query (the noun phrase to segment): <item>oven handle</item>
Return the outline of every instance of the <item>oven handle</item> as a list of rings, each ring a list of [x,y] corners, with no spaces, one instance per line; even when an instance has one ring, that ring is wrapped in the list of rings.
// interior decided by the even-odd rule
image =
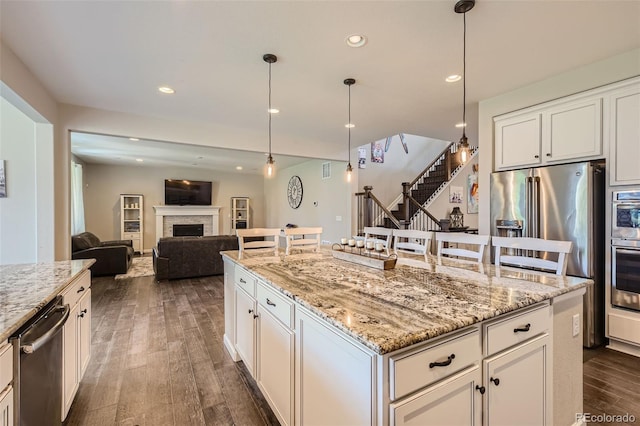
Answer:
[[[640,248],[635,250],[633,249],[625,249],[614,246],[615,247],[613,247],[616,253],[624,253],[629,254],[640,255]]]
[[[21,344],[20,348],[23,353],[27,354],[31,354],[36,351],[56,335],[56,333],[65,325],[70,313],[70,306],[67,303],[63,306],[58,306],[49,312],[62,312],[61,318],[48,330],[39,338],[31,342],[25,344]],[[35,322],[31,327],[32,329],[39,323]]]

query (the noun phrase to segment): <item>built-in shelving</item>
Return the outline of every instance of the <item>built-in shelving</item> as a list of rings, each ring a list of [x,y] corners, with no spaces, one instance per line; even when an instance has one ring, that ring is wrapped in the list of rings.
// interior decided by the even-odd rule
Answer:
[[[143,222],[144,216],[143,195],[137,194],[121,194],[121,198],[120,202],[121,208],[121,239],[126,240],[132,240],[134,251],[142,253],[144,247],[143,242],[143,235],[144,231]]]

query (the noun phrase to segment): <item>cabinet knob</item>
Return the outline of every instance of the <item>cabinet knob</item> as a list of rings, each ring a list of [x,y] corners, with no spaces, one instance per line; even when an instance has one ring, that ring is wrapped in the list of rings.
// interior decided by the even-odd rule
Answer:
[[[526,332],[530,331],[531,324],[528,323],[523,327],[514,328],[514,333],[521,332]]]
[[[496,385],[494,386],[499,386],[500,382],[501,381],[497,378],[494,379],[492,376],[490,379],[490,382],[492,382]]]
[[[534,158],[538,159],[539,157],[539,155],[534,155]]]
[[[551,153],[547,153],[546,155],[547,157],[551,157]]]
[[[248,312],[250,314],[254,312],[254,310],[253,309],[249,309]]]
[[[432,362],[429,364],[429,368],[439,367],[443,367],[448,366],[453,362],[451,361],[455,358],[455,354],[450,354],[452,355],[448,356],[446,361],[440,362]]]
[[[256,319],[260,316],[258,314],[254,314],[253,317],[255,319]]]
[[[483,386],[476,385],[475,389],[479,391],[483,396],[485,392],[485,387]]]

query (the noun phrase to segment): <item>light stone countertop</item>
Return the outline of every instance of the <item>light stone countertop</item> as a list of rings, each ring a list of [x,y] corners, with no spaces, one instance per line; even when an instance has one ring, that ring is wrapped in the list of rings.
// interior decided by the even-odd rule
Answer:
[[[91,266],[95,262],[94,258],[85,260],[72,260],[47,263],[4,265],[0,266],[0,343],[7,340],[11,335],[57,295],[80,274]]]
[[[484,265],[446,258],[439,265],[435,257],[430,256],[428,261],[400,258],[395,268],[385,271],[334,258],[328,249],[315,253],[294,254],[289,256],[249,254],[238,260],[238,251],[228,251],[221,253],[230,260],[243,266],[284,294],[377,353],[385,354],[438,336],[590,285],[594,281],[584,278],[561,276],[507,267],[495,267],[489,264]]]

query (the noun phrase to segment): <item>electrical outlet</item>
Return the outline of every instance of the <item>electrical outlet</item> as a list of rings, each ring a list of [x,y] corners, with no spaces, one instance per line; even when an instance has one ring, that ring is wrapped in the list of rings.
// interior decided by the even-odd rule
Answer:
[[[336,216],[336,221],[340,222],[341,220],[342,222],[342,216]]]
[[[580,329],[580,316],[579,314],[575,314],[572,318],[573,319],[572,324],[572,336],[575,337],[579,335]]]

